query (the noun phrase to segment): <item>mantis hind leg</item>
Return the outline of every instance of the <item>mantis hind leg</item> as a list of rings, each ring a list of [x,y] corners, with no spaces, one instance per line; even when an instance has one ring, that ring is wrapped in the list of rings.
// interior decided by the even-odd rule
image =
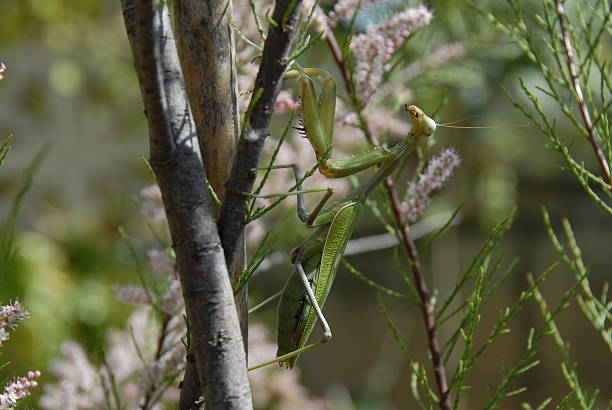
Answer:
[[[321,324],[323,332],[323,338],[320,343],[328,342],[332,337],[331,329],[326,319],[323,314],[321,309],[312,290],[310,283],[299,259],[295,264],[298,275],[305,289],[307,298],[310,303],[315,311],[315,313]]]
[[[308,278],[303,268],[298,254],[298,259],[295,263],[296,268],[296,272],[304,288],[307,299],[312,306],[318,319],[320,321],[323,332],[323,337],[320,341],[312,343],[268,361],[249,368],[248,371],[254,370],[275,363],[287,363],[289,368],[293,366],[293,361],[288,360],[300,355],[301,354],[329,341],[332,337],[331,329],[319,305],[313,292]]]

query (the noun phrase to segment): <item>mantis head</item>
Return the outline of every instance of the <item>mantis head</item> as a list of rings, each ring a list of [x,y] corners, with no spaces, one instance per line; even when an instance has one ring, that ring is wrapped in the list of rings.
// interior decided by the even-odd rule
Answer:
[[[409,105],[405,104],[405,109],[410,117],[411,122],[413,127],[412,132],[418,135],[428,136],[432,135],[436,128],[436,124],[434,120],[427,116],[421,109],[414,105]]]

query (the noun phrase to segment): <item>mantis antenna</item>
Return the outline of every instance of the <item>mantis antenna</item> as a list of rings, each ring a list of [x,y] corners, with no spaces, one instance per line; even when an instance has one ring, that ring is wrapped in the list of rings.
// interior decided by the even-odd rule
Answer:
[[[509,125],[505,125],[483,126],[454,126],[442,124],[437,124],[437,126],[442,127],[448,128],[465,129],[490,129],[503,128],[507,128],[526,127],[530,125],[530,123],[523,123],[525,124]]]
[[[466,117],[458,120],[440,124],[435,123],[437,127],[453,128],[458,129],[492,129],[507,128],[526,127],[530,125],[530,123],[519,124],[507,125],[480,126],[456,126],[452,125],[470,118],[471,117]],[[409,105],[405,103],[404,107],[406,111],[409,111]]]

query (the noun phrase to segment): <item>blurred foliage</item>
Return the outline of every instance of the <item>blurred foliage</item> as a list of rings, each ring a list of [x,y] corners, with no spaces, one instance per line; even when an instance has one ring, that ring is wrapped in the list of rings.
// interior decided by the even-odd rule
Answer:
[[[16,254],[10,264],[1,267],[0,302],[18,297],[32,314],[4,347],[0,361],[10,361],[12,365],[0,368],[0,379],[37,368],[44,372],[40,385],[45,385],[45,372],[63,340],[74,338],[86,345],[95,356],[107,328],[123,326],[129,308],[115,302],[110,285],[137,281],[137,268],[117,230],[124,225],[141,253],[155,240],[138,214],[133,195],[151,180],[140,158],[147,155],[146,131],[138,87],[117,1],[26,0],[1,2],[0,59],[8,66],[0,86],[0,136],[14,134],[13,149],[0,170],[0,210],[3,220],[20,185],[22,170],[46,142],[51,146],[15,223]],[[428,271],[442,272],[431,280],[443,293],[456,281],[494,223],[509,214],[514,204],[518,205],[517,219],[504,244],[506,254],[522,258],[505,290],[489,309],[508,305],[524,287],[523,271],[544,271],[557,257],[546,235],[539,208],[545,203],[553,221],[564,215],[570,219],[586,260],[591,264],[590,285],[597,289],[609,271],[609,219],[584,194],[573,178],[559,171],[562,163],[556,154],[544,148],[544,138],[532,127],[489,130],[438,130],[434,150],[454,144],[465,160],[454,181],[437,199],[429,212],[452,209],[463,200],[462,223],[421,254]],[[428,112],[438,111],[438,123],[468,117],[468,125],[521,124],[524,120],[502,93],[502,86],[523,104],[518,75],[528,84],[539,84],[538,72],[516,46],[461,0],[433,0],[428,3],[436,12],[432,25],[414,35],[394,59],[416,63],[441,44],[458,41],[466,46],[466,57],[449,66],[422,72],[408,81],[416,102]],[[327,308],[335,331],[334,342],[312,353],[301,364],[310,388],[340,403],[349,403],[360,408],[403,408],[409,383],[397,347],[386,332],[374,293],[342,269]],[[518,331],[503,337],[502,344],[486,355],[471,382],[473,389],[463,395],[475,404],[484,393],[484,382],[496,377],[499,357],[519,358],[526,339],[530,318],[545,309],[534,304],[512,320]],[[567,340],[575,340],[571,356],[586,372],[585,384],[596,386],[607,350],[590,342],[600,336],[588,326],[575,308],[555,319],[567,330]],[[505,402],[515,409],[522,400],[543,401],[547,392],[563,388],[557,351],[545,343],[542,365],[531,374],[530,389],[521,399]],[[387,287],[398,285],[397,278],[384,277],[390,254],[375,253],[348,258]],[[300,233],[286,222],[296,223],[293,214],[286,214],[273,229],[268,245],[283,251],[299,243]],[[413,351],[425,352],[417,309],[408,311],[396,326]],[[257,275],[250,294],[255,302],[281,288],[289,268]],[[480,1],[478,5],[503,21],[511,20],[511,10],[504,2]],[[560,277],[542,291],[552,300],[559,300],[572,280]],[[321,46],[304,55],[305,64],[328,65],[330,58]],[[355,236],[370,234],[373,226],[364,220]],[[573,146],[581,158],[588,158],[587,147]],[[521,7],[536,9],[536,2],[522,2]],[[385,18],[383,8],[370,18]],[[254,319],[266,319],[271,310]],[[559,129],[570,125],[559,121]]]

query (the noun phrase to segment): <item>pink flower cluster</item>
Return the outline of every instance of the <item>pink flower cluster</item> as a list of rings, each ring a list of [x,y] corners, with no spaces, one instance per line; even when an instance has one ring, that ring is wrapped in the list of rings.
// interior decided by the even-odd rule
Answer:
[[[387,49],[387,41],[383,34],[374,27],[369,27],[364,34],[357,35],[352,39],[350,47],[352,56],[355,63],[355,82],[356,92],[359,98],[363,101],[367,101],[381,82],[384,73],[385,61],[386,56],[392,52],[392,49]]]
[[[2,74],[6,69],[6,67],[4,63],[0,62],[0,80],[2,80],[4,78]]]
[[[114,289],[116,298],[120,301],[124,303],[135,304],[149,304],[151,300],[149,296],[141,286],[131,285],[114,285],[113,288]]]
[[[143,188],[140,192],[140,196],[142,200],[140,214],[154,223],[164,223],[166,220],[166,215],[163,206],[162,196],[159,187],[155,184]]]
[[[181,314],[172,317],[164,328],[164,336],[160,337],[159,330],[153,323],[154,317],[148,309],[141,309],[131,314],[125,330],[111,330],[106,334],[105,355],[105,365],[99,366],[91,362],[81,345],[72,341],[65,342],[61,348],[62,356],[51,364],[51,372],[59,382],[46,384],[43,395],[39,401],[39,408],[76,410],[108,408],[108,403],[112,402],[116,393],[124,408],[131,409],[139,408],[154,409],[164,408],[177,400],[178,390],[171,382],[184,370],[186,352],[181,340],[186,330],[184,321]]]
[[[422,5],[416,8],[409,7],[394,15],[387,21],[376,26],[379,31],[385,34],[388,40],[388,48],[395,50],[402,46],[403,42],[410,34],[414,30],[428,25],[431,21],[433,17],[432,12]],[[387,60],[391,57],[389,56]]]
[[[30,394],[30,389],[37,386],[39,384],[34,380],[42,375],[40,371],[29,371],[25,377],[18,377],[4,386],[4,390],[2,394],[0,394],[0,408],[1,410],[13,408],[19,400],[24,398]]]
[[[176,314],[183,309],[182,299],[182,290],[175,267],[174,260],[170,258],[166,252],[158,249],[150,249],[147,254],[152,271],[162,277],[162,280],[171,279],[167,284],[164,289],[157,292],[152,292],[140,286],[132,285],[113,285],[117,300],[130,304],[149,305],[153,304],[162,311],[171,316]]]
[[[354,37],[350,47],[355,66],[355,81],[357,94],[364,102],[368,100],[381,83],[384,72],[390,68],[387,64],[396,50],[401,47],[403,43],[410,33],[416,29],[428,25],[433,17],[432,12],[423,5],[416,8],[407,8],[393,16],[388,20],[380,24],[368,27],[365,33],[360,34]]]
[[[351,19],[356,11],[360,0],[339,0],[334,6],[333,10],[329,14],[328,24],[332,27],[335,27],[340,21],[347,20]],[[367,7],[367,6],[376,2],[376,0],[361,0],[361,8]]]
[[[147,251],[147,256],[149,261],[149,265],[153,271],[163,276],[168,277],[174,277],[178,274],[176,274],[175,264],[174,260],[169,257],[167,253],[162,250],[158,249],[151,249]]]
[[[315,0],[304,0],[302,6],[303,13],[310,15],[312,12],[311,25],[312,27],[319,32],[325,33],[327,29],[328,25],[328,18],[327,16]],[[314,6],[314,11],[312,10]]]
[[[24,308],[18,300],[8,305],[0,305],[0,347],[3,341],[9,340],[10,335],[8,330],[13,330],[18,323],[29,316],[29,312]]]
[[[402,204],[402,212],[404,219],[410,222],[414,222],[423,215],[425,209],[431,200],[431,194],[445,186],[450,179],[456,167],[460,166],[461,160],[454,148],[448,148],[440,154],[431,158],[425,169],[417,178],[416,182],[409,183],[408,190],[410,198],[407,203]]]

